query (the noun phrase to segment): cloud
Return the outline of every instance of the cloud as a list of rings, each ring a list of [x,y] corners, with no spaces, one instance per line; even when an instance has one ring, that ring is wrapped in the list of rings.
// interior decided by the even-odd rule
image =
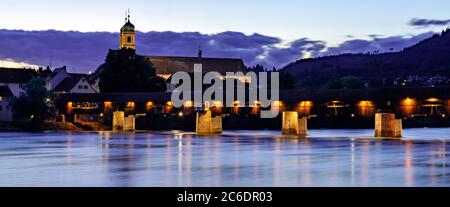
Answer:
[[[0,60],[0,67],[9,68],[37,68],[40,66],[32,64],[31,64],[21,61],[17,61],[10,58],[7,58],[3,60]]]
[[[379,35],[370,35],[368,40],[362,39],[354,39],[346,41],[335,47],[330,47],[324,52],[319,55],[333,55],[349,53],[372,53],[376,52],[380,53],[400,51],[407,47],[412,46],[425,39],[430,37],[436,33],[430,32],[426,33],[416,35],[400,36],[395,36],[383,37]]]
[[[445,20],[427,19],[423,19],[415,18],[409,21],[411,22],[407,23],[411,26],[418,27],[440,26],[445,26],[450,24],[450,19]]]
[[[0,30],[0,59],[5,59],[9,58],[19,62],[25,62],[36,65],[47,66],[51,61],[53,66],[57,66],[67,65],[73,71],[80,71],[85,72],[93,70],[104,60],[108,48],[112,48],[117,44],[114,40],[117,36],[116,34],[103,32],[83,33],[70,31],[70,32],[57,31],[53,30],[43,31],[2,30]]]
[[[137,53],[143,55],[178,56],[196,56],[199,46],[203,51],[204,57],[242,58],[247,66],[252,66],[256,64],[261,64],[270,68],[274,66],[280,68],[291,62],[304,58],[347,53],[363,53],[376,51],[385,52],[392,48],[397,51],[414,44],[430,36],[430,32],[413,36],[398,36],[384,37],[377,35],[371,35],[369,40],[357,39],[350,39],[335,47],[328,47],[326,41],[314,40],[307,38],[302,38],[286,43],[280,38],[257,34],[247,35],[240,32],[229,31],[215,34],[204,34],[197,32],[152,32],[137,32]],[[52,63],[53,68],[67,65],[70,72],[83,72],[94,71],[105,59],[108,49],[116,49],[119,45],[119,34],[107,32],[87,32],[67,31],[69,32],[51,30],[43,31],[0,30],[0,60],[9,60],[18,63],[46,66]]]

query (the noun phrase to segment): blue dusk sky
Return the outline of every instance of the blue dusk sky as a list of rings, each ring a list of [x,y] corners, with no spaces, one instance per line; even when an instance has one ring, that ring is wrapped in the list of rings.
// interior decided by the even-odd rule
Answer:
[[[50,0],[31,1],[19,0],[0,0],[2,11],[0,15],[0,66],[14,66],[21,67],[25,65],[40,66],[48,65],[51,58],[53,66],[67,65],[71,70],[85,72],[94,70],[103,61],[108,48],[118,48],[118,32],[124,21],[126,8],[131,9],[131,20],[137,30],[137,52],[143,55],[171,55],[194,56],[199,45],[203,48],[205,56],[243,58],[247,66],[261,63],[268,67],[281,67],[293,61],[303,58],[352,52],[388,51],[389,47],[398,51],[446,28],[450,23],[450,1],[446,0],[297,0],[230,0],[224,1],[202,0],[129,0],[125,1],[107,0],[82,0],[72,1]]]

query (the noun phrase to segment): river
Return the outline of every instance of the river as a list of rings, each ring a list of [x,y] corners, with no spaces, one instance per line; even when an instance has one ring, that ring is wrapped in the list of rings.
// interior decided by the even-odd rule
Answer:
[[[187,186],[352,186],[450,186],[449,162],[450,152],[450,128],[404,129],[404,137],[400,140],[382,140],[373,138],[373,130],[310,130],[308,138],[294,139],[281,137],[279,131],[226,131],[220,136],[197,136],[193,133],[180,131],[123,133],[100,132],[90,133],[54,132],[29,133],[17,132],[0,132],[0,186]]]

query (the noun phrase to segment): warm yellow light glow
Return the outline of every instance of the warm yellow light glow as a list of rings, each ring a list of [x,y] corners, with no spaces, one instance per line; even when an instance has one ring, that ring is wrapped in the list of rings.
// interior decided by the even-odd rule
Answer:
[[[441,101],[437,98],[430,98],[425,100],[428,102],[439,102]]]
[[[154,103],[150,101],[149,100],[146,104],[147,109],[148,108],[153,107]]]
[[[66,110],[68,114],[71,114],[73,109],[73,102],[67,102]]]
[[[313,102],[311,101],[301,101],[299,105],[301,106],[299,107],[312,107],[313,106]]]
[[[169,101],[165,104],[168,106],[172,106],[174,104],[170,101]]]
[[[279,107],[283,106],[283,102],[281,101],[274,101],[273,104],[273,106]]]
[[[184,116],[183,115],[183,112],[179,112],[178,115],[180,117]]]
[[[260,102],[258,101],[254,101],[253,106],[251,110],[250,114],[255,115],[259,114],[260,112],[260,107],[261,109],[260,104]]]
[[[104,108],[111,108],[112,106],[112,102],[108,101],[105,101],[104,104]]]
[[[129,108],[134,108],[135,106],[135,102],[128,102],[126,107]]]
[[[359,101],[357,104],[357,114],[361,116],[368,117],[370,117],[374,115],[376,110],[375,105],[372,101],[365,100],[363,101]]]
[[[373,107],[374,105],[375,104],[371,101],[362,101],[358,102],[357,106],[360,107]]]
[[[302,116],[307,116],[311,115],[313,106],[313,102],[311,101],[300,101],[298,105],[297,111],[299,115],[299,116],[304,117]]]
[[[217,107],[222,107],[222,102],[220,101],[214,101],[214,106]]]
[[[190,99],[189,101],[187,101],[184,103],[184,107],[192,107],[193,105],[193,103]]]
[[[416,104],[416,100],[408,97],[400,101],[400,111],[403,116],[412,116],[417,111]]]
[[[416,102],[415,99],[413,99],[408,97],[406,98],[401,101],[401,105],[406,106],[410,106],[415,105]]]
[[[344,102],[336,101],[332,101],[328,103],[327,106],[329,108],[342,108],[346,106],[342,103]]]

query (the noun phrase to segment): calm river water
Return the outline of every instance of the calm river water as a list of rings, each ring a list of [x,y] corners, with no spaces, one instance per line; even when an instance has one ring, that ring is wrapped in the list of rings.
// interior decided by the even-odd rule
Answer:
[[[299,139],[282,138],[279,131],[225,131],[222,136],[214,137],[196,136],[192,133],[173,131],[169,132],[117,133],[66,133],[52,132],[44,133],[0,132],[0,186],[450,186],[450,128],[444,129],[404,129],[404,138],[400,140],[378,140],[372,138],[373,130],[309,130],[309,138]]]

